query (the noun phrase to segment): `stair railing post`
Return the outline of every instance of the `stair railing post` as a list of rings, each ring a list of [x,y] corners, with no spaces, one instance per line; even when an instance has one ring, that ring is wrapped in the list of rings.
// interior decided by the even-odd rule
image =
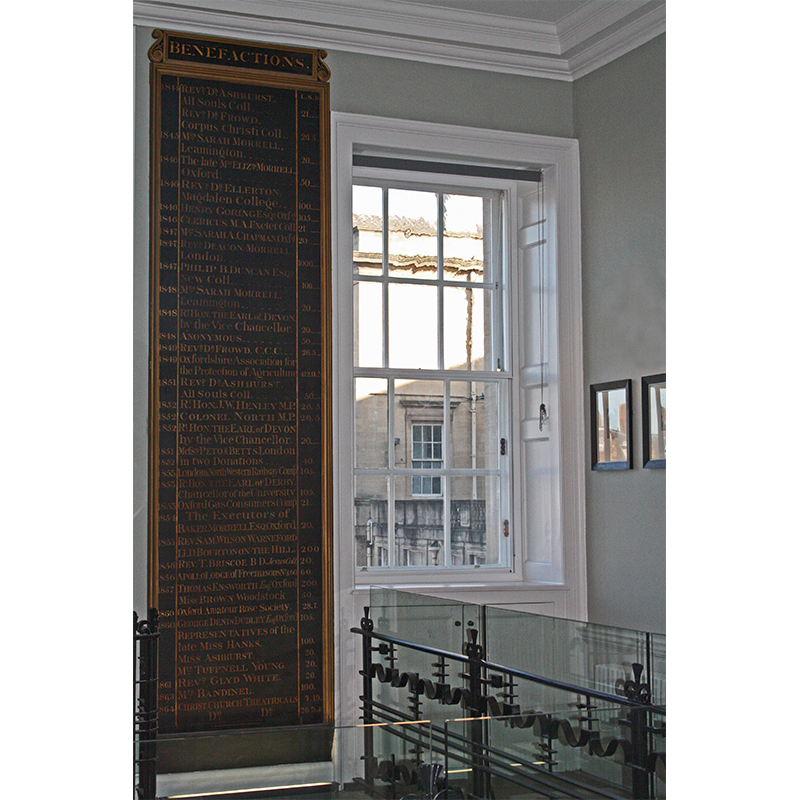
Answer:
[[[364,779],[369,788],[374,790],[374,730],[372,679],[372,638],[371,634],[374,629],[374,623],[370,618],[370,607],[364,607],[364,615],[360,624],[363,633],[362,640],[362,699],[364,731]]]
[[[473,795],[478,798],[488,798],[490,790],[488,776],[484,764],[485,747],[484,722],[482,718],[481,699],[483,695],[483,675],[484,671],[483,648],[477,641],[478,631],[474,628],[467,631],[468,639],[464,649],[468,660],[469,714],[472,718],[469,724],[470,730],[471,761],[473,781]]]
[[[139,766],[139,780],[135,786],[136,796],[142,800],[156,800],[158,692],[158,611],[154,608],[150,608],[147,620],[140,620],[134,612],[134,756]],[[138,742],[138,758],[135,750]]]
[[[651,797],[651,784],[648,768],[649,737],[648,728],[648,712],[646,708],[640,708],[632,707],[627,717],[630,729],[632,781],[631,792],[634,800],[646,800]],[[627,698],[643,705],[649,705],[651,701],[651,693],[649,682],[642,682],[643,664],[633,662],[632,667],[635,679],[626,681],[624,685],[624,692]]]

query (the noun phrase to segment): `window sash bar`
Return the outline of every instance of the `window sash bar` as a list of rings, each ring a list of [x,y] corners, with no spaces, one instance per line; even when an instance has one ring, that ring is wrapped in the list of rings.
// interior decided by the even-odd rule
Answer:
[[[387,382],[387,413],[388,417],[387,424],[387,467],[379,474],[385,474],[387,478],[387,502],[388,566],[395,567],[395,511],[394,507],[395,495],[395,481],[393,477],[396,469],[396,454],[394,445],[395,431],[395,416],[394,412],[395,392],[394,380],[390,378]],[[376,474],[367,470],[364,474]],[[354,470],[355,474],[359,474],[360,470]]]
[[[401,477],[405,476],[482,477],[501,477],[505,474],[502,469],[482,468],[471,469],[465,468],[424,468],[402,467],[376,468],[360,467],[354,469],[354,476],[396,476]]]
[[[452,489],[451,482],[448,476],[453,472],[452,433],[452,422],[453,416],[452,412],[443,414],[444,420],[443,436],[445,474],[440,478],[444,496],[444,515],[442,562],[443,567],[448,567],[452,564],[451,531],[451,499]],[[444,381],[444,409],[451,409],[451,381]]]
[[[444,240],[443,236],[444,218],[444,197],[443,193],[437,193],[437,315],[438,319],[437,334],[437,351],[439,368],[443,369],[445,364],[444,353],[444,293],[442,283],[444,279]]]
[[[382,212],[383,216],[382,223],[382,275],[380,279],[382,283],[383,323],[383,366],[388,368],[389,362],[389,286],[385,278],[388,277],[389,247],[388,213],[389,213],[388,190],[385,186],[382,190]]]
[[[362,275],[360,274],[355,276],[355,282],[374,282],[378,283],[386,281],[390,283],[416,285],[429,285],[433,286],[442,285],[449,287],[494,290],[498,288],[495,282],[485,281],[481,282],[473,281],[460,281],[447,279],[429,278],[420,278],[386,277],[379,275]]]
[[[507,372],[485,371],[453,370],[397,369],[372,367],[354,367],[353,378],[363,377],[368,378],[398,378],[402,380],[439,380],[484,382],[501,381],[511,381],[511,375]]]

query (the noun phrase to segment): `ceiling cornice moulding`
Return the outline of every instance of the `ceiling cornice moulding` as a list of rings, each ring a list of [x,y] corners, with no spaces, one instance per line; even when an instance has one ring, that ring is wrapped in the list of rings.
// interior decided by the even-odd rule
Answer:
[[[592,44],[584,43],[575,54],[570,54],[569,69],[573,79],[578,79],[607,64],[656,37],[666,31],[665,2],[642,4],[642,12],[633,19],[625,21]]]
[[[664,2],[628,1],[612,3],[589,3],[556,25],[540,21],[513,19],[493,14],[477,13],[410,3],[379,0],[225,0],[134,0],[134,24],[196,33],[351,52],[513,74],[568,81],[597,67],[622,54],[618,40],[602,36],[604,25],[611,32],[617,27],[625,27],[628,35],[635,35],[637,19],[626,25],[620,7],[611,12],[606,6],[618,6],[636,11],[645,6],[664,6]],[[598,37],[602,40],[593,43],[589,54],[582,60],[580,37]],[[605,62],[606,49],[613,54]],[[563,48],[566,40],[571,48]]]
[[[581,45],[588,40],[619,23],[633,12],[648,4],[652,0],[624,0],[624,2],[617,2],[587,3],[582,6],[567,16],[559,20],[557,28],[562,54]]]

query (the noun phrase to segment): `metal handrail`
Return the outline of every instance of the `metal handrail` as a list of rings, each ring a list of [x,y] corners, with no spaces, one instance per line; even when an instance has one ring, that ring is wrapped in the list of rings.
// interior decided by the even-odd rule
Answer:
[[[662,714],[666,713],[666,706],[640,702],[621,695],[612,694],[587,687],[571,684],[531,673],[511,667],[501,665],[481,659],[482,666],[489,671],[501,672],[514,677],[535,682],[542,685],[618,704],[623,706],[643,709]],[[368,632],[356,627],[349,629],[353,633],[391,643],[397,646],[407,648],[457,661],[467,664],[472,660],[468,656],[408,641],[373,631]]]
[[[464,706],[469,723],[467,735],[454,737],[430,722],[430,748],[448,758],[447,738],[457,748],[449,755],[472,765],[473,797],[490,797],[492,777],[503,777],[528,788],[535,782],[537,791],[554,791],[557,785],[564,796],[580,797],[580,782],[536,768],[531,762],[521,769],[507,769],[502,759],[505,754],[488,744],[488,719],[501,719],[513,726],[527,728],[538,724],[544,736],[561,738],[562,732],[571,747],[588,748],[590,755],[608,759],[621,749],[626,765],[631,769],[632,797],[641,799],[655,797],[654,771],[657,760],[666,756],[653,751],[653,734],[663,734],[664,729],[653,726],[652,717],[666,714],[666,705],[652,704],[649,684],[641,680],[645,666],[633,663],[634,679],[625,681],[622,694],[615,694],[487,661],[475,628],[468,630],[463,653],[456,653],[376,631],[366,606],[360,628],[351,628],[351,632],[362,636],[363,722],[372,724],[377,719],[390,721],[393,716],[409,721],[417,720],[423,696],[443,704]],[[580,696],[579,708],[594,709],[593,701],[602,701],[625,711],[625,718],[619,721],[630,730],[626,736],[601,742],[599,732],[580,723],[576,734],[571,721],[541,711],[522,711],[516,702],[515,687],[521,680]],[[412,716],[373,700],[372,680],[398,688],[408,687]],[[402,671],[395,666],[398,660],[397,650],[403,648],[435,657],[433,680],[422,676],[417,672]],[[374,791],[376,778],[381,776],[375,759],[371,725],[365,724],[364,740],[365,784]],[[464,684],[453,686],[444,680],[444,661],[465,665],[459,675]],[[373,662],[373,652],[378,652],[388,661],[388,665]],[[598,796],[617,797],[616,793],[603,791],[594,786]],[[425,766],[417,754],[415,758],[420,768]]]

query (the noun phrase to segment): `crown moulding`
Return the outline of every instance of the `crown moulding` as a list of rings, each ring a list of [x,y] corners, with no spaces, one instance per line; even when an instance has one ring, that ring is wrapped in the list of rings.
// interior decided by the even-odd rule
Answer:
[[[367,54],[557,80],[572,81],[609,62],[662,33],[666,28],[664,0],[623,0],[616,2],[589,2],[555,24],[541,21],[514,19],[493,14],[469,12],[410,3],[373,0],[208,0],[134,0],[134,24],[157,28]]]

